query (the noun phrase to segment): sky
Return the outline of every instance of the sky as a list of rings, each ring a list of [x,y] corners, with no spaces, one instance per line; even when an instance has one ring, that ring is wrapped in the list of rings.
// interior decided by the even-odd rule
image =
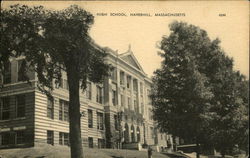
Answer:
[[[156,69],[160,67],[162,59],[158,54],[159,49],[156,47],[157,43],[161,41],[163,35],[169,35],[169,24],[175,20],[182,21],[198,26],[202,29],[206,30],[210,39],[220,38],[221,42],[221,46],[222,48],[228,56],[234,58],[234,69],[239,71],[249,78],[249,3],[246,1],[198,1],[194,2],[190,1],[111,1],[55,1],[6,1],[2,3],[3,8],[15,3],[31,5],[42,5],[49,9],[63,9],[73,4],[77,4],[93,14],[95,17],[94,24],[90,31],[90,36],[94,39],[97,44],[104,47],[108,47],[114,50],[118,50],[118,53],[125,53],[128,49],[129,45],[131,45],[131,49],[144,71],[150,77]],[[155,13],[184,13],[186,16],[155,16]],[[130,13],[146,13],[152,16],[130,16]],[[113,13],[122,13],[127,15],[125,16],[109,16]],[[107,16],[97,16],[97,13],[107,13]]]

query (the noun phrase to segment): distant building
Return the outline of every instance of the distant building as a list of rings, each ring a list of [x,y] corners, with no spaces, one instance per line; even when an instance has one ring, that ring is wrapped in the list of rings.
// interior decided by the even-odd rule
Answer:
[[[103,84],[95,84],[88,81],[87,88],[83,93],[81,89],[80,99],[81,109],[83,114],[81,119],[82,139],[83,145],[92,148],[136,148],[142,144],[154,145],[162,148],[169,147],[166,142],[170,142],[171,136],[159,132],[155,127],[153,118],[151,101],[149,97],[150,89],[152,83],[143,70],[130,49],[126,53],[120,54],[108,48],[102,48],[108,53],[107,60],[114,68],[111,76],[106,78]],[[31,84],[20,81],[20,75],[18,75],[20,66],[25,59],[20,57],[11,60],[8,71],[6,70],[0,80],[0,114],[0,148],[20,147],[29,146],[36,146],[44,144],[59,145],[69,145],[69,106],[68,102],[69,98],[67,78],[65,72],[62,73],[62,78],[59,85],[54,85],[55,89],[52,93],[53,98],[49,98],[38,90],[36,86],[37,82],[37,78],[35,72],[28,72]]]

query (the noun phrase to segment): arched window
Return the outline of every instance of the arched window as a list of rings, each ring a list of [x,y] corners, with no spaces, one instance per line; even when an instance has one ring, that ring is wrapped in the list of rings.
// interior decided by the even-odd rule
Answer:
[[[135,142],[135,130],[133,125],[131,125],[131,141],[134,142]]]
[[[140,142],[140,129],[138,125],[137,127],[137,132],[136,130],[137,138],[137,142]]]
[[[129,128],[127,123],[125,124],[124,137],[124,142],[127,143],[129,142]]]

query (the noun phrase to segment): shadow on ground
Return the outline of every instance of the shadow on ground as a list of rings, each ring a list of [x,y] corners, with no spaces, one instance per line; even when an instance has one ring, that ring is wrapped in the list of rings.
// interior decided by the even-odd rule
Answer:
[[[189,156],[179,153],[167,153],[163,152],[162,154],[163,154],[169,157],[170,158],[191,158]]]

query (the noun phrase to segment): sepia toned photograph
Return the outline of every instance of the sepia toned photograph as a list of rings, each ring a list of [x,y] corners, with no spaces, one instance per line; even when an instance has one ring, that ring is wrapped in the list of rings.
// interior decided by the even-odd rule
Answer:
[[[249,1],[48,1],[9,1],[1,0],[0,43],[0,158],[247,158],[249,154]]]

